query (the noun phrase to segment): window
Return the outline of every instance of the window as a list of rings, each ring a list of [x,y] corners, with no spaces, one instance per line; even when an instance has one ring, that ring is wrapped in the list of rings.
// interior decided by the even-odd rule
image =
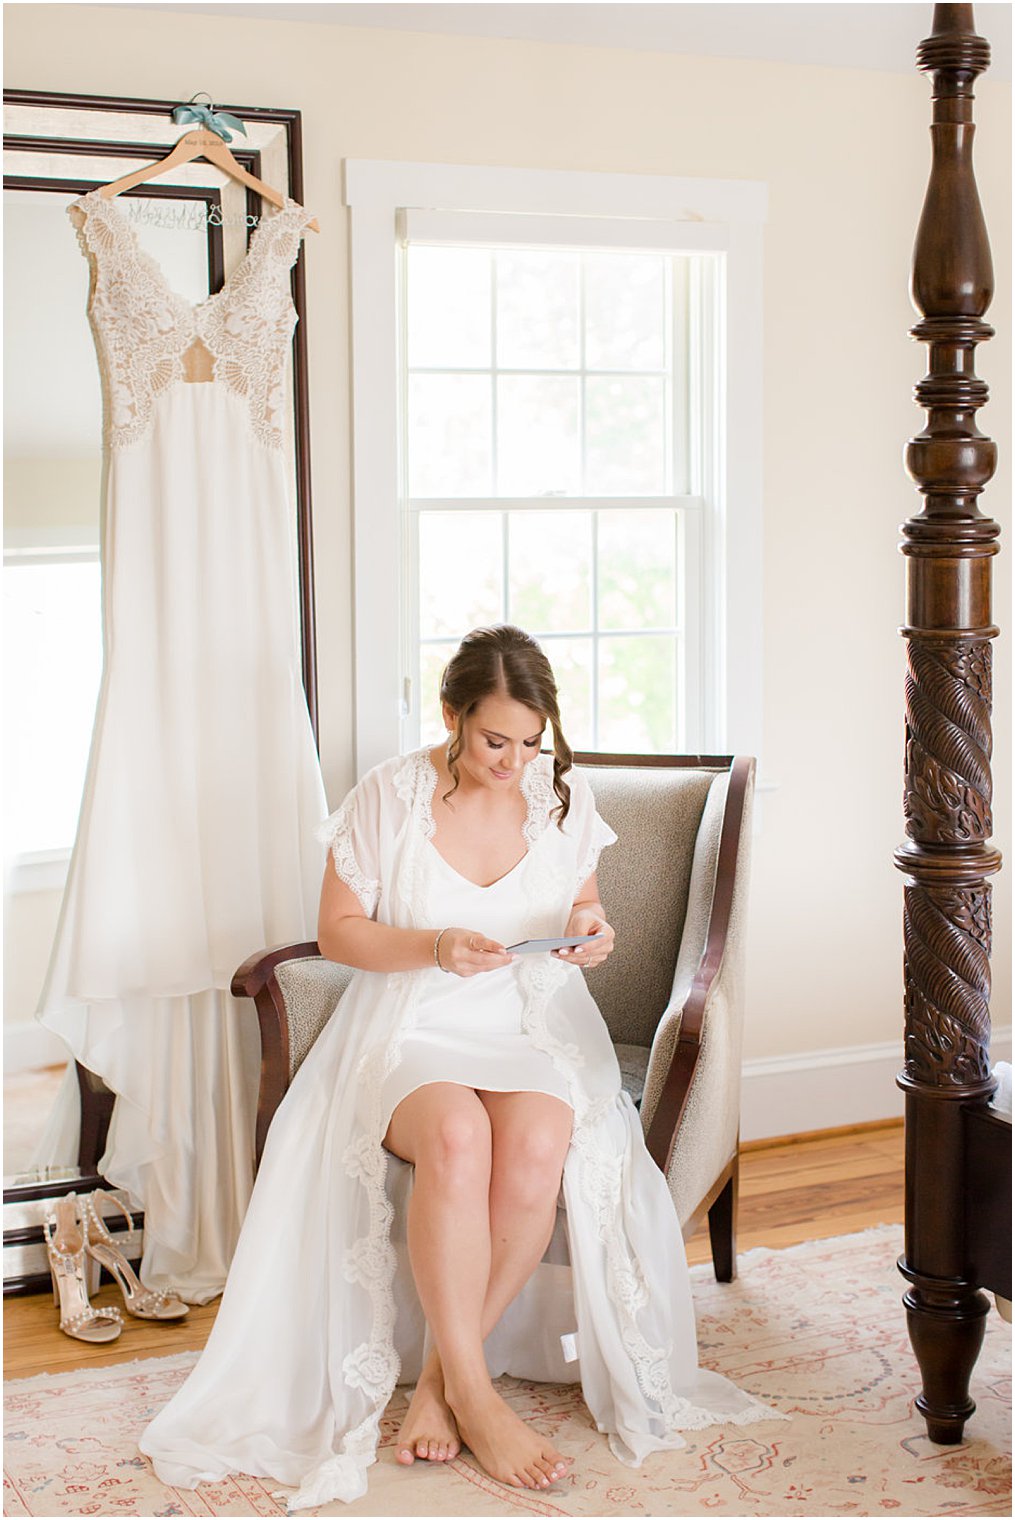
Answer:
[[[56,551],[9,551],[4,558],[4,645],[6,650],[4,692],[4,815],[5,857],[18,869],[16,885],[26,885],[40,867],[45,884],[53,884],[45,867],[65,861],[75,837],[102,665],[101,578],[98,549],[86,547]]]
[[[405,450],[409,490],[404,525],[413,577],[406,619],[410,650],[404,726],[410,741],[438,739],[441,729],[437,696],[440,673],[462,633],[485,622],[511,621],[524,627],[544,644],[557,675],[566,732],[575,748],[656,753],[699,748],[703,730],[700,620],[696,615],[704,569],[702,521],[708,498],[693,493],[718,412],[702,395],[706,379],[694,334],[706,331],[718,347],[720,256],[552,247],[467,247],[410,241],[405,252]]]
[[[357,734],[357,769],[441,734],[436,694],[440,671],[462,634],[479,623],[510,620],[539,637],[558,674],[565,730],[576,748],[649,753],[760,749],[760,478],[758,407],[761,187],[633,177],[355,163],[347,165],[347,197],[353,209]]]

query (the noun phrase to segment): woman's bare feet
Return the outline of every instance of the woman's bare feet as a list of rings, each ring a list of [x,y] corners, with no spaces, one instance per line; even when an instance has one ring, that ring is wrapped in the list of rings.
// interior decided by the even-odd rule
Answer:
[[[496,1480],[509,1485],[530,1488],[546,1488],[565,1475],[571,1463],[561,1455],[552,1442],[542,1437],[513,1413],[491,1384],[487,1383],[459,1395],[448,1390],[446,1396],[454,1414],[461,1436],[486,1472]]]
[[[432,1353],[422,1371],[400,1431],[396,1449],[396,1459],[405,1466],[417,1459],[441,1462],[451,1460],[459,1453],[461,1446],[457,1424],[445,1398],[442,1366],[437,1354]]]

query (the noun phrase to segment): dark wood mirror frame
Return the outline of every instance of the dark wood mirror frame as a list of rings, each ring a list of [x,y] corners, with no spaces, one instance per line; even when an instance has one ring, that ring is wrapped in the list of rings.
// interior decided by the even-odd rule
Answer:
[[[122,159],[155,161],[171,148],[180,134],[171,114],[178,101],[5,89],[5,190],[42,190],[72,198],[120,176]],[[305,269],[301,255],[292,271],[292,294],[298,317],[293,343],[292,385],[295,501],[302,677],[314,738],[318,743],[318,722],[310,454]],[[216,104],[216,109],[226,111],[245,122],[277,126],[284,134],[288,182],[283,188],[294,200],[303,201],[302,124],[299,110]],[[81,1154],[100,1155],[114,1096],[78,1067],[82,1105]],[[168,184],[156,179],[127,194],[146,198],[203,202],[209,210],[222,208],[219,171],[210,169],[208,184]],[[86,1166],[77,1177],[4,1188],[4,1202],[22,1203],[103,1185],[103,1179]],[[210,294],[221,288],[226,274],[223,229],[208,219],[208,288]],[[48,154],[60,159],[56,173],[6,173],[8,152],[31,159]],[[267,177],[260,149],[235,136],[229,147],[242,166],[258,178]],[[124,116],[165,119],[165,136],[124,133]],[[48,1277],[5,1280],[4,1293],[34,1291],[48,1284]],[[41,1242],[41,1230],[33,1228],[4,1232],[5,1246]],[[261,210],[258,196],[246,191],[246,206],[251,230]],[[20,115],[28,128],[41,110],[48,114],[47,131],[21,130]],[[86,172],[79,177],[67,172],[69,159],[87,159]],[[109,172],[95,176],[95,161],[109,160]]]

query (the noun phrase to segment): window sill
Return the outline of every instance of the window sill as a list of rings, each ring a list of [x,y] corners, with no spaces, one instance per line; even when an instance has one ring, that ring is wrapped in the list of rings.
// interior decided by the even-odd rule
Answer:
[[[13,895],[34,892],[64,890],[72,850],[66,848],[58,850],[28,852],[15,856],[8,865],[5,880],[5,895]]]

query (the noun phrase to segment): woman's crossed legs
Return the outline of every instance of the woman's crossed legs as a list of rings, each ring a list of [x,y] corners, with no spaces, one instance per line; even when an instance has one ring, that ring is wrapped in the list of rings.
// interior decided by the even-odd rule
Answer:
[[[514,1486],[547,1487],[568,1465],[554,1447],[516,1417],[492,1387],[483,1352],[483,1341],[536,1268],[552,1234],[561,1174],[571,1135],[573,1112],[565,1102],[542,1093],[478,1091],[452,1083],[433,1083],[417,1089],[396,1107],[384,1145],[416,1168],[408,1219],[408,1244],[416,1285],[436,1349],[424,1367],[400,1434],[397,1460],[409,1464],[415,1456],[443,1461],[459,1452],[459,1431],[490,1476]]]

